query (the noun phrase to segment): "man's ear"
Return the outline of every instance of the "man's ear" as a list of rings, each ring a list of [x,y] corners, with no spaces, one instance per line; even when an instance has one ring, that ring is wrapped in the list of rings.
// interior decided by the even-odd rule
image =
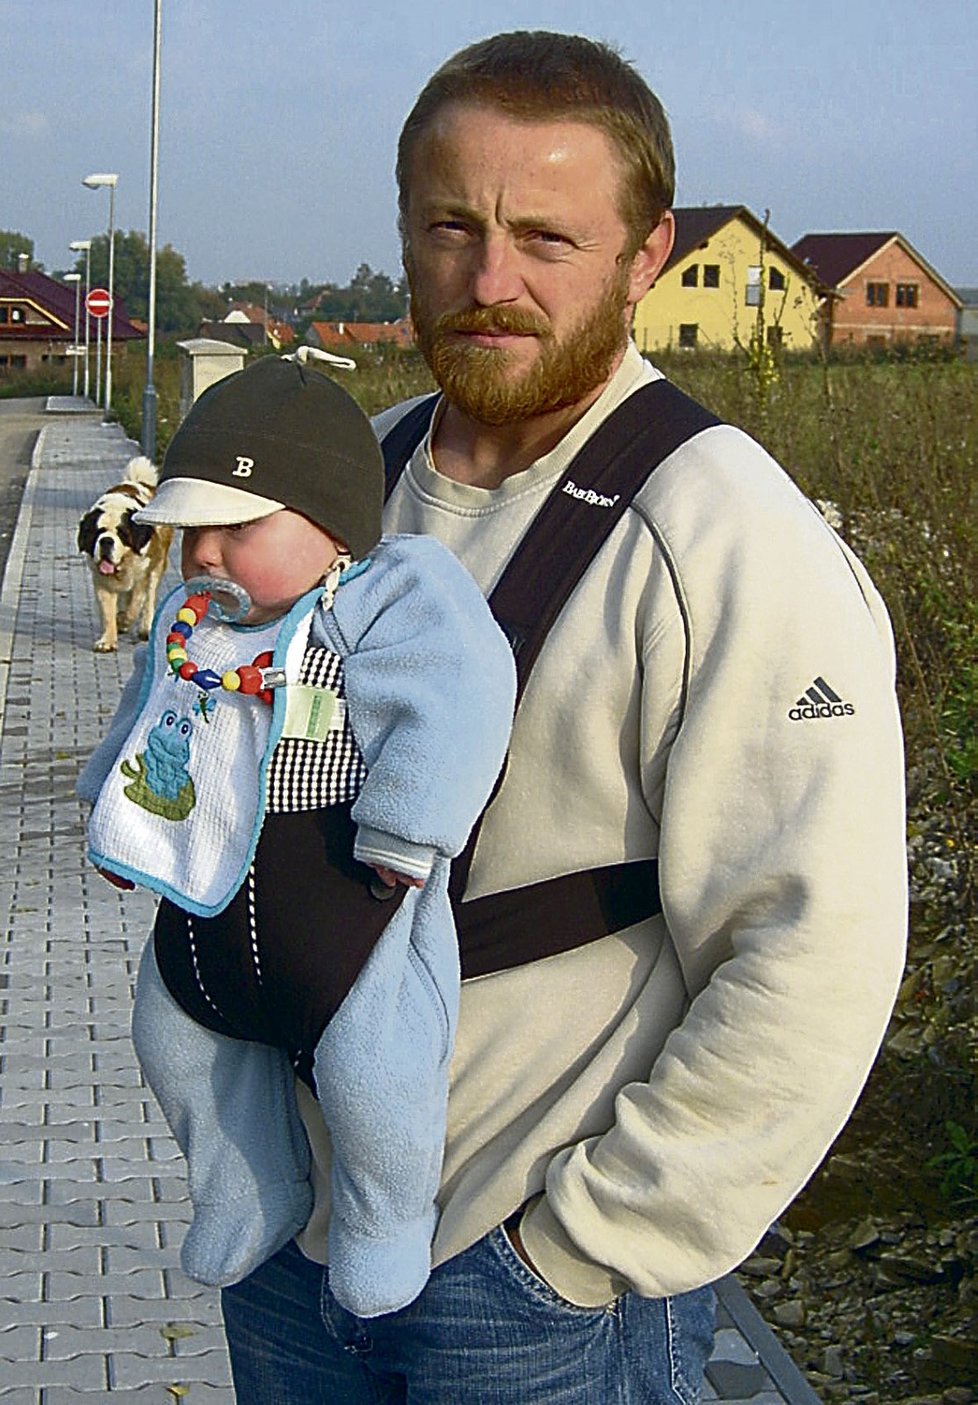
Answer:
[[[675,238],[675,221],[671,211],[666,211],[632,259],[629,276],[629,288],[628,303],[634,304],[641,300],[650,289],[670,256]]]

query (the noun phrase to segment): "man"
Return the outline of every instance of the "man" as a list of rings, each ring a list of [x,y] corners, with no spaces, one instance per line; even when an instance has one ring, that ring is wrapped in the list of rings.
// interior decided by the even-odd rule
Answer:
[[[277,1387],[266,1399],[501,1404],[698,1400],[712,1333],[712,1282],[742,1260],[811,1174],[850,1112],[882,1038],[902,967],[906,906],[901,744],[889,622],[865,571],[766,454],[738,430],[714,424],[666,454],[614,525],[553,624],[526,683],[504,778],[483,822],[458,916],[465,960],[465,910],[499,892],[526,904],[563,876],[626,867],[646,880],[639,919],[584,934],[566,905],[552,947],[537,958],[537,909],[526,920],[526,949],[464,983],[431,1280],[404,1312],[364,1322],[344,1316],[323,1286],[326,1147],[314,1144],[320,1202],[299,1242],[224,1298],[239,1402],[259,1401],[262,1368]],[[403,128],[398,161],[402,236],[418,342],[444,392],[389,501],[387,530],[432,533],[449,544],[489,594],[555,485],[593,515],[614,502],[578,487],[574,457],[598,430],[614,434],[657,375],[628,340],[632,312],[670,256],[674,167],[666,118],[642,79],[611,50],[575,36],[526,33],[495,36],[456,55],[429,81]],[[395,434],[412,404],[379,417],[378,435]],[[557,573],[562,546],[542,563]],[[305,1395],[285,1383],[301,1371]]]

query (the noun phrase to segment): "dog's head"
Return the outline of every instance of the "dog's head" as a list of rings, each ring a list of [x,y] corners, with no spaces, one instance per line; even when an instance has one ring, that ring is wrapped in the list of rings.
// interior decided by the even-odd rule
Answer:
[[[128,554],[142,555],[146,550],[154,534],[153,526],[133,522],[133,515],[145,503],[139,499],[144,495],[134,494],[128,484],[123,484],[103,495],[80,520],[77,537],[78,550],[90,557],[101,574],[113,576]]]

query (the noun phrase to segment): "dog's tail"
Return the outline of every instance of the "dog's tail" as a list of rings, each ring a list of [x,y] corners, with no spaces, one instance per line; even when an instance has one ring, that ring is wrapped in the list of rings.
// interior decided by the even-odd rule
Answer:
[[[158,468],[147,457],[139,456],[130,460],[126,470],[125,481],[154,490],[158,481]]]

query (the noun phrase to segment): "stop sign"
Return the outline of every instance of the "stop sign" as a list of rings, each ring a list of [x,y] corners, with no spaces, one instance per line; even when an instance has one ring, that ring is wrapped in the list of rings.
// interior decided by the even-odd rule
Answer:
[[[97,319],[107,317],[111,302],[108,290],[101,288],[92,288],[86,297],[86,309],[91,316]]]

